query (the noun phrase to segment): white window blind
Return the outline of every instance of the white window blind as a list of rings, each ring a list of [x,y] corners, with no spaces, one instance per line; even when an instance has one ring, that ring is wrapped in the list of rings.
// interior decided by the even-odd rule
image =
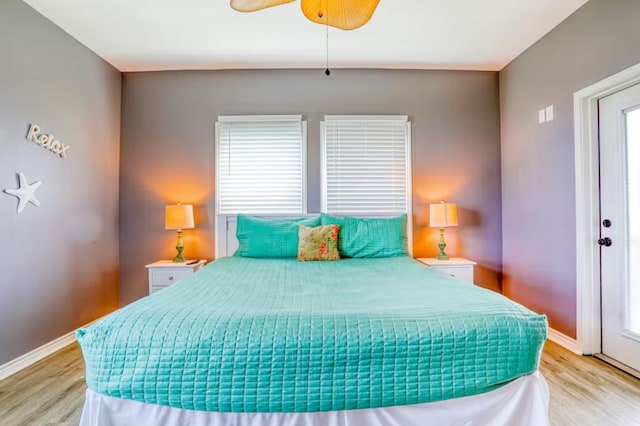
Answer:
[[[285,213],[304,213],[306,209],[305,184],[306,170],[306,122],[302,121],[301,116],[245,116],[241,117],[220,117],[216,127],[217,151],[217,213],[222,214],[250,213],[254,214]]]
[[[410,212],[411,177],[410,162],[410,124],[406,116],[377,116],[373,117],[347,116],[326,116],[323,125],[322,151],[323,157],[323,211],[330,213],[348,215],[394,215]]]

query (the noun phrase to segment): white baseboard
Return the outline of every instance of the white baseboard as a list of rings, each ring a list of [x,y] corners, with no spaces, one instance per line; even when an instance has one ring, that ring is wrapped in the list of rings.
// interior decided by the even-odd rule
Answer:
[[[74,330],[66,334],[31,351],[7,363],[0,366],[0,381],[41,360],[76,341],[75,334],[75,330]],[[79,328],[86,327],[101,319],[99,318]]]
[[[579,348],[576,340],[570,337],[549,327],[547,339],[561,346],[570,351],[579,355],[583,355]]]

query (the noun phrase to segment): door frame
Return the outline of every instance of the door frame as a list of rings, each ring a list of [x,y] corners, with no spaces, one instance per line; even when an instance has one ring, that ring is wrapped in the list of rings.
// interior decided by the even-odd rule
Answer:
[[[601,352],[600,247],[595,243],[600,236],[599,179],[599,129],[598,100],[609,95],[640,83],[640,63],[625,70],[574,93],[574,127],[576,218],[576,244],[577,348],[579,353],[589,355]]]

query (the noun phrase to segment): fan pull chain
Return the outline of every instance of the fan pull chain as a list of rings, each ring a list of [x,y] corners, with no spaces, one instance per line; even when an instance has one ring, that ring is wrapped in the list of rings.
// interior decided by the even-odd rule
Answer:
[[[329,68],[329,27],[327,23],[326,28],[326,64],[325,75],[330,77],[331,73],[331,72]]]
[[[325,73],[326,77],[331,75],[331,71],[329,67],[329,25],[328,21],[329,17],[329,11],[328,0],[326,3],[326,17],[325,21],[326,33],[326,66]],[[318,13],[318,17],[322,19],[324,15],[321,9]]]

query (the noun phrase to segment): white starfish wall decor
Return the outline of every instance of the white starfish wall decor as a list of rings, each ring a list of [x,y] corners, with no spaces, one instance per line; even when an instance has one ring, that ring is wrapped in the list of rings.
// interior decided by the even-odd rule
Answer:
[[[28,184],[25,175],[22,173],[18,173],[19,179],[19,188],[15,189],[5,189],[4,192],[10,195],[16,196],[19,200],[17,209],[17,213],[20,214],[24,209],[29,202],[36,206],[40,206],[40,203],[35,196],[36,189],[40,187],[42,183],[41,181],[37,181],[31,184]]]

